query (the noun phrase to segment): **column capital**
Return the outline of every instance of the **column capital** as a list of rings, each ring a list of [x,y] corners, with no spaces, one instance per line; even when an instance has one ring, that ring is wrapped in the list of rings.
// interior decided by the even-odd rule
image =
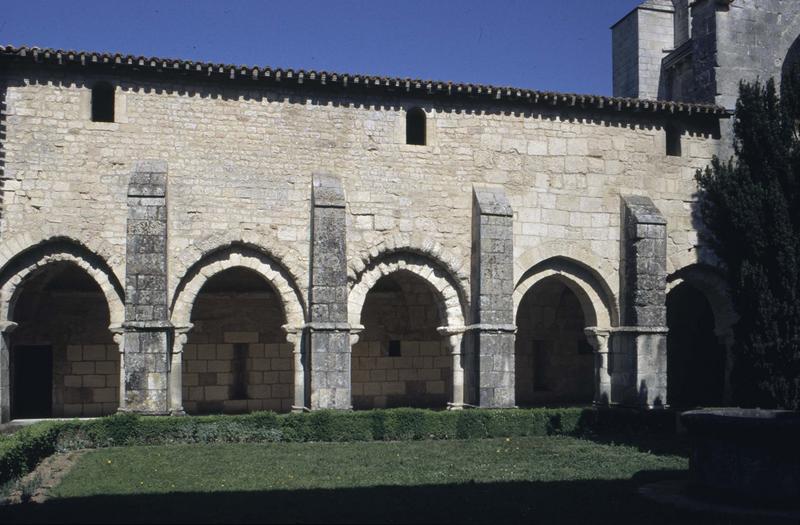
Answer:
[[[594,352],[607,352],[608,348],[608,339],[611,333],[611,329],[606,329],[595,327],[588,327],[584,329],[584,334],[586,337],[588,342],[593,348]]]
[[[10,333],[14,331],[17,327],[18,323],[11,321],[2,321],[4,322],[0,322],[0,333]]]

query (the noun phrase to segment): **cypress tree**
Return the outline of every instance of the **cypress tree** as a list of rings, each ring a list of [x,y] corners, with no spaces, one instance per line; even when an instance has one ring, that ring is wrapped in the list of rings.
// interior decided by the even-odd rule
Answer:
[[[733,382],[738,404],[745,406],[780,407],[800,410],[800,254],[800,139],[798,132],[800,113],[800,71],[797,67],[783,79],[780,98],[773,81],[741,84],[734,120],[735,157],[726,163],[714,158],[711,166],[696,174],[700,192],[699,211],[706,228],[704,238],[725,266],[732,299],[740,319],[734,328],[735,337]]]

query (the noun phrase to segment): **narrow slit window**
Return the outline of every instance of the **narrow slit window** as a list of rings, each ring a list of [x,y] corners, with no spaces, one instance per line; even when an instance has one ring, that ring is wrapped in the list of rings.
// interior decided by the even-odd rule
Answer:
[[[388,357],[401,357],[401,341],[397,340],[390,340],[388,347]]]
[[[681,129],[672,125],[665,126],[666,140],[666,156],[672,156],[679,157],[682,155],[681,140]]]
[[[241,400],[248,399],[248,386],[247,363],[249,355],[249,345],[246,343],[235,343],[233,346],[233,358],[231,368],[233,379],[230,390],[230,398],[233,400]]]
[[[92,88],[91,101],[92,122],[114,122],[114,88],[109,82],[98,82]]]
[[[406,116],[406,142],[410,145],[426,145],[426,114],[421,108],[416,107],[408,110]]]

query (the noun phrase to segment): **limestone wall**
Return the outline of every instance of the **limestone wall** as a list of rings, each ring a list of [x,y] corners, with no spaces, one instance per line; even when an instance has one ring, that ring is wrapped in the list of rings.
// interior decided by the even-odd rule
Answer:
[[[387,342],[359,342],[353,348],[352,367],[352,383],[353,405],[355,409],[407,406],[437,408],[445,408],[450,398],[450,386],[452,382],[451,360],[446,343],[442,341],[410,341],[402,340],[400,344],[400,355],[395,357],[390,355]]]
[[[581,403],[591,403],[594,385],[593,355],[587,345],[583,331],[587,325],[576,297],[565,285],[550,277],[531,288],[522,303],[516,320],[518,327],[515,346],[516,386],[516,403],[521,406],[540,404]]]
[[[292,401],[292,347],[287,343],[281,328],[283,313],[274,293],[241,293],[201,293],[196,300],[192,315],[193,328],[189,333],[183,356],[183,406],[187,413],[233,413],[257,410],[290,411]]]
[[[406,406],[444,408],[450,399],[450,386],[452,382],[452,362],[446,342],[435,329],[443,324],[439,301],[427,282],[402,271],[379,280],[366,298],[360,319],[365,328],[352,352],[352,391],[354,408],[368,408]]]
[[[10,337],[12,352],[24,352],[27,345],[48,346],[52,348],[52,370],[40,370],[43,375],[52,376],[52,393],[51,414],[56,417],[89,417],[113,414],[119,406],[119,393],[120,387],[119,370],[120,352],[108,328],[108,308],[101,293],[59,289],[42,291],[40,287],[44,281],[56,282],[61,286],[69,286],[73,283],[43,274],[28,283],[29,289],[23,291],[16,306],[14,319],[19,325]]]
[[[117,123],[90,123],[87,110],[90,77],[40,73],[34,81],[10,77],[7,98],[6,182],[0,236],[5,239],[43,231],[57,232],[107,246],[114,274],[124,276],[126,189],[134,160],[148,158],[164,159],[168,165],[169,290],[172,295],[188,265],[207,248],[244,237],[268,250],[280,253],[296,273],[301,291],[307,290],[311,174],[317,170],[341,176],[348,201],[347,257],[368,260],[370,249],[396,234],[410,244],[431,240],[440,244],[457,266],[469,270],[472,184],[503,185],[514,210],[514,256],[520,269],[542,257],[569,253],[599,272],[614,292],[618,286],[620,194],[649,195],[668,218],[670,270],[695,262],[697,237],[691,219],[695,169],[707,164],[718,143],[703,130],[691,128],[683,138],[683,157],[666,157],[662,123],[644,114],[557,112],[439,102],[250,89],[224,83],[210,85],[112,79],[117,85]],[[428,146],[405,146],[404,109],[417,103],[428,111]]]
[[[115,413],[119,406],[120,377],[119,379],[120,361],[119,345],[113,343],[105,345],[68,345],[65,352],[60,348],[55,348],[54,363],[54,382],[53,415],[57,417],[87,417],[107,415]]]

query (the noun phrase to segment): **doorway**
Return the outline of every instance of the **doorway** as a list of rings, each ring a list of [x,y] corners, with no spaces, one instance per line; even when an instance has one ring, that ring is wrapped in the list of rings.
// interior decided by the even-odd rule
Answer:
[[[53,354],[51,346],[35,345],[22,345],[14,348],[12,353],[13,371],[13,387],[14,391],[12,411],[12,419],[27,419],[52,417],[53,365]]]

